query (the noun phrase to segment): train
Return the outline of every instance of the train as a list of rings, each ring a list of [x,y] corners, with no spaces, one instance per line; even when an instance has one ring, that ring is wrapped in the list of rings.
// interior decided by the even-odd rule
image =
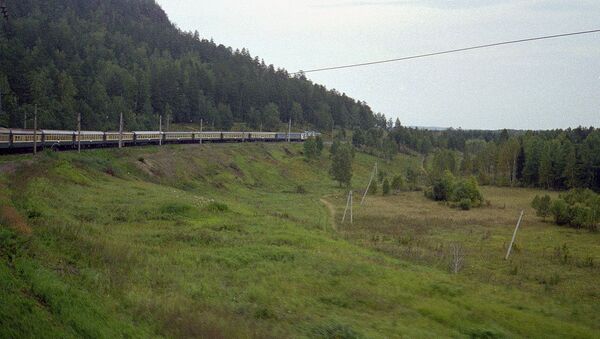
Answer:
[[[120,143],[124,146],[136,146],[156,144],[172,144],[215,142],[279,142],[284,141],[301,142],[311,137],[315,136],[315,132],[257,132],[235,131],[139,131],[117,132],[87,131],[43,130],[14,129],[0,128],[0,153],[6,153],[14,151],[29,151],[36,147],[40,149],[48,148],[54,150],[73,149],[81,145],[82,148],[115,147]]]

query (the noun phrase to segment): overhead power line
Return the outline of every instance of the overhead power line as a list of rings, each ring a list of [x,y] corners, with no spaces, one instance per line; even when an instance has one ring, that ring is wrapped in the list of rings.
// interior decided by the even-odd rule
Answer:
[[[515,40],[506,41],[463,48],[449,50],[405,57],[369,62],[360,63],[337,66],[313,69],[309,70],[296,72],[290,74],[293,75],[326,71],[360,67],[388,63],[403,61],[414,59],[423,58],[472,50],[488,48],[498,46],[530,42],[534,41],[559,38],[571,36],[595,33],[600,33],[600,29],[596,29],[594,30],[582,31],[537,37]]]

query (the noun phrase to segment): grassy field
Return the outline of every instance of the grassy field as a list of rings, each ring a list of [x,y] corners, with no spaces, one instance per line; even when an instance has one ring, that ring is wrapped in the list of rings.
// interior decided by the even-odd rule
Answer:
[[[387,197],[369,197],[365,206],[356,207],[354,225],[340,224],[345,192],[327,177],[327,151],[319,161],[308,163],[301,157],[301,145],[265,144],[232,144],[153,147],[118,150],[96,150],[77,153],[42,154],[34,163],[22,155],[0,158],[0,337],[267,337],[370,338],[403,337],[471,337],[475,338],[548,337],[593,338],[599,334],[600,288],[600,235],[547,225],[536,219],[527,205],[536,191],[489,188],[484,193],[491,206],[463,213],[424,199],[419,191]],[[365,187],[375,158],[357,153],[353,187]],[[501,260],[519,212],[524,207],[527,213],[513,257],[508,261]],[[389,175],[420,166],[420,159],[402,156],[392,162],[379,164]],[[452,248],[460,245],[466,265],[457,275],[448,271]],[[324,199],[336,213],[332,215],[320,199]]]

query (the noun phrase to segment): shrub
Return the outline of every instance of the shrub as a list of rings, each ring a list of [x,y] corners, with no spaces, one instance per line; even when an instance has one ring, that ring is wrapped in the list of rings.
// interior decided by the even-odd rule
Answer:
[[[382,192],[384,196],[386,196],[390,194],[390,184],[388,178],[384,179],[382,187]]]
[[[459,207],[463,210],[467,211],[471,209],[472,205],[472,203],[470,199],[465,198],[465,199],[460,200],[459,205]]]
[[[387,175],[385,171],[381,170],[379,170],[377,174],[378,176],[378,181],[382,183],[384,179],[385,179]]]
[[[454,187],[454,182],[455,180],[453,175],[448,171],[446,171],[443,177],[434,181],[432,188],[432,194],[433,200],[438,201],[450,201],[451,197]]]
[[[462,207],[462,200],[469,200],[472,206],[478,207],[482,205],[483,201],[483,197],[479,190],[476,178],[472,177],[466,180],[461,180],[456,183],[453,189],[452,197],[451,201],[460,202]]]
[[[229,206],[223,203],[215,202],[213,201],[206,206],[205,205],[204,210],[215,213],[216,212],[225,212],[229,210]]]
[[[405,183],[403,176],[399,175],[395,175],[393,179],[391,184],[391,188],[395,191],[399,191],[404,189]]]
[[[554,218],[556,224],[561,225],[569,224],[570,220],[568,208],[568,204],[562,199],[558,199],[551,204],[550,212]]]
[[[300,194],[304,194],[308,192],[306,190],[303,185],[298,185],[296,188],[296,193]]]
[[[188,205],[179,203],[169,203],[162,205],[160,208],[160,213],[164,215],[166,214],[171,215],[185,215],[190,211],[192,210],[192,207]]]
[[[306,159],[310,161],[311,160],[319,158],[319,154],[318,147],[316,142],[313,138],[309,138],[311,139],[306,140],[303,145],[304,149],[304,155]]]
[[[568,213],[570,221],[570,225],[573,227],[580,228],[584,227],[589,228],[593,223],[593,214],[592,209],[580,203],[577,203],[568,207]]]
[[[550,215],[550,211],[552,203],[549,195],[544,195],[544,196],[540,198],[540,197],[536,195],[536,196],[532,202],[531,206],[536,210],[536,214],[538,217],[542,217],[544,219]]]
[[[324,148],[324,144],[322,139],[321,136],[317,136],[315,139],[316,148],[317,152],[317,155],[319,156],[321,155]]]
[[[373,180],[370,187],[369,188],[369,192],[367,193],[374,195],[377,193],[378,189],[377,181],[375,180]]]

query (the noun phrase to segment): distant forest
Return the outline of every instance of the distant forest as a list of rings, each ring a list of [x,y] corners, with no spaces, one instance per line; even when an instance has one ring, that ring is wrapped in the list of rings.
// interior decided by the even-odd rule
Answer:
[[[0,19],[0,87],[3,113],[0,117],[0,126],[23,127],[25,115],[32,116],[35,104],[39,109],[39,126],[52,129],[75,129],[77,113],[81,113],[85,129],[115,130],[120,112],[125,113],[126,129],[157,129],[160,114],[176,123],[198,123],[201,119],[218,129],[228,129],[236,122],[243,122],[254,128],[277,129],[280,122],[289,119],[306,126],[329,130],[332,124],[346,128],[371,128],[374,124],[374,115],[369,106],[338,92],[313,83],[302,76],[293,77],[286,71],[267,64],[244,49],[235,50],[202,38],[199,32],[184,32],[171,23],[163,10],[152,0],[21,0],[7,2],[10,20]]]
[[[576,188],[590,188],[600,193],[600,129],[579,127],[575,129],[544,131],[467,131],[451,129],[444,131],[428,131],[396,126],[389,129],[389,136],[400,149],[416,150],[422,153],[431,155],[430,177],[440,177],[446,169],[456,175],[475,176],[480,184],[491,185],[537,187],[547,189],[562,190]]]

